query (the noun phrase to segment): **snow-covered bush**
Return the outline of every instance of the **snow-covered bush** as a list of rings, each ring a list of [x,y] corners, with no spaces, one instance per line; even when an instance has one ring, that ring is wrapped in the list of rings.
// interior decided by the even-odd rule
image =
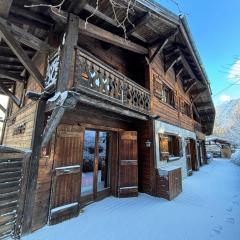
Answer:
[[[236,151],[232,154],[231,161],[237,165],[239,165],[240,167],[240,149],[236,149]]]

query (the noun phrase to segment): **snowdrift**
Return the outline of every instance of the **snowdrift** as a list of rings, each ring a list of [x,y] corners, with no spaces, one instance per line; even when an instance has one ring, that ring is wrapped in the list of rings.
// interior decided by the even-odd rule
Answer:
[[[235,164],[240,166],[240,149],[238,149],[235,151],[236,152],[232,154],[231,161]]]

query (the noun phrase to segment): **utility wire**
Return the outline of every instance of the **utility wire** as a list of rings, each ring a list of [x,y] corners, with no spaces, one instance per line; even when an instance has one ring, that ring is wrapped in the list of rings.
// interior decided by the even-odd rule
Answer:
[[[216,93],[213,97],[217,96],[218,95],[227,90],[233,86],[239,83],[240,81],[240,79],[239,79],[235,81],[234,82],[223,89]]]

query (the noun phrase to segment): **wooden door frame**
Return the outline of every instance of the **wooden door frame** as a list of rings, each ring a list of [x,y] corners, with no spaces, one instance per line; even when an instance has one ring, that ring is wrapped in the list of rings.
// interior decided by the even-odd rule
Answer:
[[[84,143],[85,141],[85,131],[87,130],[96,132],[95,137],[95,147],[94,166],[93,187],[93,191],[92,193],[82,197],[80,193],[80,209],[81,208],[91,203],[100,200],[110,195],[117,196],[117,189],[118,179],[117,177],[118,171],[118,138],[118,134],[121,130],[120,129],[97,126],[88,124],[86,126],[85,124],[81,126],[84,128]],[[110,166],[109,164],[110,175],[109,184],[110,186],[100,191],[97,190],[98,165],[99,153],[99,144],[97,144],[97,142],[99,143],[99,133],[101,132],[106,132],[110,134],[110,138],[114,141],[111,141],[111,149],[110,149],[108,154],[110,155]],[[82,185],[82,172],[83,168],[82,166],[80,171],[81,177],[81,183]],[[81,167],[83,164],[83,157],[82,160]],[[116,134],[116,138],[112,137]],[[112,178],[116,177],[117,179],[112,179]],[[116,166],[113,166],[115,163],[116,162]],[[115,147],[116,151],[113,151]],[[81,186],[80,187],[80,191],[81,193]],[[115,157],[117,159],[114,161]],[[114,172],[114,174],[111,173]],[[97,152],[97,157],[96,155]]]

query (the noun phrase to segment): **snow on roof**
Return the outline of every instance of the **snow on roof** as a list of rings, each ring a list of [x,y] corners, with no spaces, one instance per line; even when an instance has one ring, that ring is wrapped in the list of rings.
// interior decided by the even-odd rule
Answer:
[[[208,136],[210,137],[206,137],[206,141],[213,141],[217,142],[224,143],[234,144],[235,142],[229,139],[221,137],[215,136]]]

